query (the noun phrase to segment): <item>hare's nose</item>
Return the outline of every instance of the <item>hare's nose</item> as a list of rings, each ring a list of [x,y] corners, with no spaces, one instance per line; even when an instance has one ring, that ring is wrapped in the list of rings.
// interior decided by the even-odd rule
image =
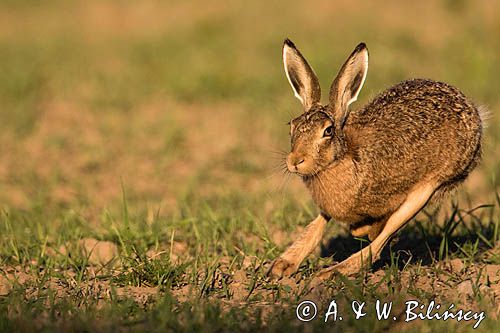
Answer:
[[[292,153],[287,156],[287,166],[290,172],[297,172],[298,170],[299,165],[305,162],[305,157],[296,155]]]
[[[295,163],[295,166],[297,166],[305,161],[305,160],[303,157],[301,160]]]

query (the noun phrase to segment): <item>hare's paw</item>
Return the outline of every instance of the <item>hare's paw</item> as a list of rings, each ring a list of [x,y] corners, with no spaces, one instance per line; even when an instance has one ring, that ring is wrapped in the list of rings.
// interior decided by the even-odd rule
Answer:
[[[322,270],[317,274],[317,277],[324,280],[331,278],[335,273],[339,273],[344,275],[349,276],[357,274],[360,270],[362,266],[359,257],[350,257],[340,263]]]
[[[299,266],[295,263],[291,262],[286,259],[280,257],[274,261],[268,273],[271,277],[279,279],[280,278],[289,276],[296,272]]]

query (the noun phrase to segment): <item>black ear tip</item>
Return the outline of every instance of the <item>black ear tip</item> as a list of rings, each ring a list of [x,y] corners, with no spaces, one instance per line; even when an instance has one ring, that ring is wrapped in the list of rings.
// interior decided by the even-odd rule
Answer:
[[[360,42],[362,43],[359,43],[355,49],[356,53],[357,52],[367,49],[367,47],[365,43],[364,42]]]
[[[284,41],[284,45],[286,45],[293,48],[296,48],[293,42],[288,38],[287,37]]]

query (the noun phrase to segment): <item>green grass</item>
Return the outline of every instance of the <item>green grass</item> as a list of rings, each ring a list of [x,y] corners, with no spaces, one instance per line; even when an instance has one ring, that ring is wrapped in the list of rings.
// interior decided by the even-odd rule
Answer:
[[[50,228],[42,223],[31,225],[37,218],[17,211],[2,214],[0,231],[4,236],[0,245],[1,264],[9,274],[8,267],[15,267],[19,281],[12,280],[13,286],[8,295],[1,298],[2,326],[5,330],[22,324],[25,330],[70,328],[80,330],[94,330],[109,329],[117,323],[125,330],[179,331],[204,330],[212,331],[225,330],[252,331],[263,325],[271,331],[286,328],[299,331],[308,327],[294,319],[294,307],[304,295],[308,295],[306,285],[310,283],[322,260],[312,258],[304,264],[292,285],[268,280],[260,263],[272,260],[283,248],[270,240],[268,226],[261,225],[260,216],[234,217],[247,206],[258,207],[259,203],[251,203],[245,198],[235,199],[229,196],[216,198],[219,207],[215,209],[206,202],[186,203],[186,207],[174,216],[155,216],[151,222],[140,212],[128,211],[125,200],[120,215],[103,215],[102,227],[95,229],[70,212],[51,220]],[[384,260],[381,280],[374,281],[371,272],[351,279],[340,276],[328,282],[320,297],[322,307],[326,307],[330,299],[336,299],[343,308],[349,308],[351,300],[360,299],[373,306],[376,300],[393,301],[401,307],[406,299],[437,300],[444,303],[463,302],[440,294],[439,290],[407,286],[408,281],[427,274],[433,276],[427,282],[448,281],[449,285],[441,289],[450,291],[465,276],[456,271],[450,272],[441,264],[446,258],[462,258],[465,267],[500,263],[498,256],[488,257],[489,249],[498,245],[498,204],[485,208],[481,223],[469,228],[471,219],[457,208],[449,220],[460,223],[454,229],[450,221],[441,229],[433,225],[432,218],[417,222],[404,229]],[[85,237],[94,237],[113,241],[119,248],[119,257],[105,265],[90,264],[88,255],[78,250],[78,240]],[[462,306],[470,306],[471,302],[481,309],[491,309],[496,301],[483,287],[489,283],[479,273],[473,281],[473,292]],[[359,322],[350,317],[344,322],[335,324],[340,329],[365,330],[371,327],[378,331],[391,327],[391,322],[378,321],[372,313]],[[471,326],[452,323],[427,322],[416,326],[418,330],[427,326],[433,329],[468,330]],[[268,222],[277,228],[289,229],[281,217],[291,210],[283,205]],[[426,253],[422,247],[413,247],[414,258],[401,251],[411,244],[423,242],[432,253]],[[187,243],[186,252],[172,257],[174,241]],[[235,278],[235,271],[246,276],[243,288],[235,293],[233,286],[240,286]],[[141,287],[142,296],[126,294],[129,287]],[[159,247],[166,250],[153,258],[147,251]],[[56,253],[48,249],[58,249],[63,243],[69,250],[66,254]],[[327,327],[320,319],[310,324],[319,329]],[[479,326],[486,331],[494,322],[488,319]],[[261,239],[248,242],[243,235],[256,235]],[[253,264],[244,264],[245,258],[253,258]],[[488,214],[497,220],[488,223]],[[434,265],[425,264],[429,259]]]
[[[403,311],[406,299],[434,300],[466,309],[484,310],[487,316],[477,331],[495,331],[499,290],[492,270],[499,266],[500,182],[499,53],[498,5],[487,2],[444,1],[356,6],[348,2],[301,4],[223,2],[203,6],[195,1],[156,2],[150,5],[118,1],[102,2],[51,2],[40,6],[31,1],[0,3],[0,242],[0,331],[205,331],[354,331],[472,332],[471,323],[451,321],[378,321],[372,311],[358,321],[349,312],[351,300],[358,299],[373,307],[376,300],[393,301],[396,310]],[[321,267],[344,258],[367,243],[365,239],[351,239],[342,225],[331,226],[321,246],[290,280],[272,281],[266,277],[267,267],[315,216],[317,210],[299,180],[282,178],[278,166],[282,151],[289,149],[287,122],[301,110],[283,74],[280,43],[288,36],[299,46],[319,76],[325,93],[346,56],[359,41],[366,41],[370,51],[370,70],[357,107],[395,82],[412,77],[427,77],[455,84],[478,104],[488,106],[491,114],[485,134],[484,161],[457,195],[446,200],[441,208],[429,207],[398,234],[384,250],[382,261],[351,279],[339,275],[311,293],[314,277]],[[343,322],[325,323],[320,318],[305,324],[295,319],[295,306],[303,299],[315,299],[322,313],[333,298],[346,314]],[[95,259],[96,248],[85,248],[82,239],[101,241],[113,251],[102,263]],[[460,295],[459,286],[469,292]]]

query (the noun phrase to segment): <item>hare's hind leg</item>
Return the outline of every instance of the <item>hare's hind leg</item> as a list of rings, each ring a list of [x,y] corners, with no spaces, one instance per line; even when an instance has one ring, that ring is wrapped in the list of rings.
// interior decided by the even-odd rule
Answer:
[[[369,240],[372,241],[378,236],[383,229],[387,221],[387,218],[384,218],[372,223],[359,226],[351,226],[351,230],[350,231],[352,236],[357,237],[362,237],[368,235]]]
[[[370,241],[374,241],[376,238],[381,233],[385,226],[387,221],[387,217],[386,219],[381,220],[373,224],[371,228],[368,233],[368,237]]]
[[[268,273],[274,277],[279,278],[290,275],[296,272],[301,263],[314,249],[320,241],[324,233],[326,224],[330,218],[322,213],[308,225],[305,230],[295,242],[277,259],[273,263]]]
[[[329,278],[335,271],[348,275],[358,272],[363,265],[369,264],[378,259],[383,248],[391,236],[407,223],[407,222],[421,210],[429,200],[438,186],[435,182],[427,182],[418,185],[412,189],[401,206],[390,216],[379,235],[373,240],[371,244],[366,247],[335,266],[330,267],[323,270],[319,273],[319,277],[323,279]]]

